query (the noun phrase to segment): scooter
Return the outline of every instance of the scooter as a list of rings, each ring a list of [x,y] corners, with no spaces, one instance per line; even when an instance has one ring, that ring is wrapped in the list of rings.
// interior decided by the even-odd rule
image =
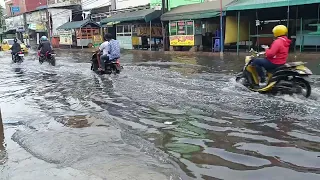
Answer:
[[[46,61],[53,66],[55,66],[56,62],[55,57],[56,54],[52,52],[47,52],[44,54],[40,54],[40,52],[38,52],[39,59],[39,63],[41,64]]]
[[[99,71],[98,69],[100,66],[100,55],[99,53],[95,53],[92,55],[91,62],[91,70],[97,73],[98,74],[109,74],[107,75],[116,74],[120,74],[121,70],[123,68],[120,64],[120,59],[117,59],[113,61],[105,61],[105,71]]]
[[[13,62],[16,63],[22,63],[24,59],[24,53],[21,51],[13,55],[14,57],[13,58]]]
[[[243,69],[240,73],[236,75],[236,81],[239,82],[249,89],[249,90],[261,93],[282,94],[303,94],[303,96],[308,97],[311,95],[311,89],[309,77],[312,73],[311,70],[306,67],[304,62],[293,62],[287,63],[279,67],[272,72],[267,72],[267,85],[263,87],[259,86],[259,77],[257,73],[256,69],[252,64],[253,60],[261,55],[265,55],[265,52],[257,52],[252,49],[249,51],[251,55],[245,57],[245,65]]]

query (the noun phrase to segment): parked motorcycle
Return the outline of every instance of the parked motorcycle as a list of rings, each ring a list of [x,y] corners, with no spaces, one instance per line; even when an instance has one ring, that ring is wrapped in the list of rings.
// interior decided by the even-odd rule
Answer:
[[[21,51],[13,55],[13,62],[16,63],[22,63],[24,59],[24,53]]]
[[[109,74],[107,75],[114,74],[120,74],[121,70],[124,68],[120,65],[120,61],[119,59],[112,61],[105,61],[105,71],[102,72],[97,69],[100,67],[99,61],[100,59],[100,54],[95,53],[92,55],[91,62],[91,70],[99,74]]]
[[[56,62],[55,57],[56,54],[52,52],[47,52],[44,54],[40,54],[40,52],[38,53],[39,59],[39,63],[42,64],[43,62],[47,62],[53,66],[55,66]]]
[[[263,93],[268,93],[275,94],[279,93],[284,94],[303,94],[303,96],[308,97],[311,95],[311,87],[309,81],[309,76],[312,75],[311,70],[306,67],[304,62],[293,62],[287,63],[279,67],[272,72],[267,72],[267,85],[263,87],[259,87],[259,77],[257,73],[256,68],[251,64],[255,58],[259,57],[259,56],[264,54],[264,52],[257,52],[252,49],[250,50],[251,56],[246,56],[245,61],[245,65],[242,71],[236,77],[236,81],[239,82],[252,91]]]

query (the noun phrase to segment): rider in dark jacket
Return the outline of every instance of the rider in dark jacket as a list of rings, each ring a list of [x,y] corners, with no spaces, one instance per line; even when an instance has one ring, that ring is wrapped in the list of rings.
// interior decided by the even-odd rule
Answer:
[[[40,40],[40,45],[39,43],[38,49],[40,52],[40,54],[44,54],[43,55],[47,53],[45,52],[52,52],[53,48],[52,48],[51,44],[46,36],[42,36]]]
[[[19,43],[18,44],[16,37],[14,40],[14,43],[10,49],[12,52],[11,51],[12,57],[13,60],[14,58],[14,57],[17,53],[21,51],[21,47]]]

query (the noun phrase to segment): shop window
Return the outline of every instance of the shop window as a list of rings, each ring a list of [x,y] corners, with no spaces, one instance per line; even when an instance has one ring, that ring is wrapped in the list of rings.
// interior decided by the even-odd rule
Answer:
[[[132,25],[117,25],[117,36],[132,36]]]
[[[124,33],[127,33],[131,32],[131,27],[129,25],[125,25],[127,26],[124,26]]]
[[[186,35],[186,25],[185,21],[178,21],[177,24],[178,33],[176,34],[181,35]]]
[[[177,22],[171,22],[170,25],[170,35],[177,35]]]
[[[186,21],[186,35],[194,35],[194,31],[193,33],[194,28],[194,26],[193,28],[194,24],[193,21]]]
[[[117,34],[120,34],[124,32],[123,30],[123,26],[117,26]]]
[[[176,22],[170,22],[170,35],[194,35],[194,21],[178,21]]]

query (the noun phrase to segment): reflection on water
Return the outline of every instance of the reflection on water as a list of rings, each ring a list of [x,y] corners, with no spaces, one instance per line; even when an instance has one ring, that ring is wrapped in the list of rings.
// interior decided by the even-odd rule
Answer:
[[[172,162],[181,168],[190,179],[267,179],[281,179],[285,176],[289,179],[319,179],[320,167],[319,147],[320,129],[320,104],[318,99],[306,99],[296,96],[268,96],[250,92],[235,83],[233,74],[243,67],[242,62],[227,57],[222,61],[214,57],[187,57],[151,54],[153,55],[133,53],[124,55],[120,62],[124,65],[124,71],[118,76],[98,76],[92,73],[86,57],[92,54],[59,54],[56,67],[43,65],[39,66],[36,61],[26,61],[20,65],[24,75],[19,77],[16,71],[10,73],[1,68],[0,72],[3,78],[0,82],[2,97],[1,102],[22,101],[20,109],[30,108],[27,114],[18,114],[30,130],[17,132],[13,139],[44,160],[65,165],[78,164],[77,169],[95,165],[91,172],[98,173],[98,169],[106,165],[101,160],[108,161],[110,156],[117,157],[132,151],[127,148],[128,143],[161,162]],[[134,162],[146,162],[156,172],[168,172],[168,166],[160,165],[154,160],[138,155],[130,154]],[[320,84],[316,81],[319,77],[314,75],[314,92],[319,92]],[[153,147],[158,148],[171,157],[169,161],[163,153]],[[105,129],[111,125],[116,126],[119,130]],[[95,160],[85,161],[93,156]],[[112,143],[111,147],[105,142]]]

